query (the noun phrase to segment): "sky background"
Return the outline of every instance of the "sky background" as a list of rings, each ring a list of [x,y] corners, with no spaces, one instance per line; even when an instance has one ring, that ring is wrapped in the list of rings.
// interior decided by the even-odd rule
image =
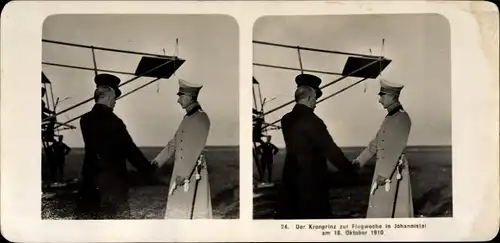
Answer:
[[[185,113],[177,103],[178,78],[204,85],[199,96],[200,103],[211,119],[211,128],[207,144],[211,146],[239,145],[239,46],[238,25],[232,17],[220,15],[55,15],[46,19],[43,30],[43,39],[133,51],[160,54],[174,55],[176,38],[179,39],[178,56],[186,61],[170,79],[163,79],[119,100],[114,111],[126,124],[129,132],[138,146],[164,146],[173,136]],[[80,70],[43,65],[43,72],[51,80],[55,97],[61,100],[70,97],[58,105],[57,112],[91,97],[95,88],[93,71]],[[42,60],[48,62],[94,68],[91,49],[66,46],[42,42]],[[97,68],[134,73],[142,56],[95,50]],[[72,147],[84,147],[78,120],[71,122],[78,129],[61,132],[65,137],[65,142]],[[63,122],[89,111],[95,103],[92,101],[59,116],[58,121]],[[154,79],[146,77],[138,79],[122,87],[123,94]],[[135,76],[116,74],[123,82]]]
[[[254,40],[314,48],[366,54],[381,55],[382,38],[385,39],[384,56],[393,61],[382,74],[383,78],[405,85],[400,100],[412,119],[412,126],[408,145],[451,145],[451,78],[450,33],[448,20],[439,15],[348,15],[344,16],[278,16],[260,18],[256,23],[254,29]],[[375,135],[387,113],[378,102],[379,80],[369,79],[319,104],[314,112],[323,119],[336,143],[340,146],[366,146]],[[262,96],[272,100],[264,106],[266,111],[292,100],[296,85],[293,78],[301,72],[253,66],[254,76],[260,83]],[[297,50],[254,44],[254,62],[275,65],[300,68]],[[304,69],[309,69],[336,72],[342,72],[348,56],[301,51],[302,61]],[[338,83],[323,89],[323,98],[361,79],[347,78]],[[293,108],[292,104],[265,117],[267,122],[276,121]],[[281,130],[276,130],[270,133],[273,137],[273,142],[280,147],[284,146]],[[323,85],[332,81],[339,76],[315,74],[323,80]]]

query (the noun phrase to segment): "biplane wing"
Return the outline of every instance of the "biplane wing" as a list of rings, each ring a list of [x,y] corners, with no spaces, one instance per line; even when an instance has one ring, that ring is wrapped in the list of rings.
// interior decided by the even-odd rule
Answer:
[[[379,59],[379,65],[368,65],[374,61],[378,61],[378,59],[373,58],[359,57],[349,56],[345,64],[342,74],[344,76],[373,79],[377,78],[380,74],[391,62],[391,60],[383,58]],[[355,72],[353,71],[365,66],[367,67]]]
[[[167,79],[171,77],[176,70],[185,62],[185,60],[174,57],[163,58],[143,56],[140,61],[135,72],[136,77],[142,75],[140,74],[147,73],[143,76],[147,77],[162,78]],[[158,66],[162,67],[148,73],[148,70]],[[162,66],[161,65],[169,60],[173,60],[166,65]]]
[[[382,56],[378,56],[344,52],[321,49],[288,45],[259,41],[254,41],[252,43],[292,49],[296,49],[298,53],[300,68],[289,67],[283,66],[258,63],[253,63],[254,66],[279,69],[291,71],[295,71],[324,74],[328,75],[341,76],[334,80],[321,86],[320,89],[323,89],[349,77],[360,78],[362,79],[340,90],[317,101],[318,104],[368,79],[373,79],[378,77],[381,73],[392,61]],[[258,152],[256,151],[257,143],[262,143],[262,139],[267,131],[281,129],[281,127],[276,125],[281,119],[268,123],[265,120],[266,116],[293,103],[294,99],[265,112],[263,108],[264,104],[260,90],[260,83],[253,76],[253,93],[254,97],[253,122],[253,139],[254,149],[253,147],[254,158],[259,174],[262,173],[258,159]],[[341,73],[328,71],[316,70],[305,70],[302,65],[300,50],[333,54],[346,55],[348,56],[347,60]],[[260,112],[257,106],[257,99],[260,99]],[[385,41],[382,40],[382,47]]]
[[[117,100],[125,97],[155,82],[160,79],[168,79],[187,61],[176,56],[171,56],[148,53],[125,50],[100,47],[57,41],[42,39],[43,42],[61,45],[83,48],[92,50],[94,62],[94,66],[93,68],[61,64],[46,62],[42,62],[42,64],[65,68],[70,68],[91,71],[98,72],[114,73],[134,76],[134,77],[120,84],[119,88],[142,77],[153,77],[155,79],[140,86],[119,97]],[[112,70],[106,70],[98,69],[96,64],[94,51],[97,50],[122,53],[142,56],[134,73],[128,72]],[[80,106],[92,100],[92,97],[65,109],[43,120],[44,121],[51,119]],[[57,124],[55,128],[65,125],[81,117],[81,115],[60,124]],[[50,82],[42,71],[42,82]],[[176,48],[178,43],[176,39]]]
[[[254,63],[255,66],[290,70],[313,73],[326,74],[328,75],[341,76],[336,79],[328,83],[321,86],[320,89],[324,89],[349,77],[362,78],[360,81],[356,82],[341,90],[323,98],[316,103],[320,103],[364,81],[368,79],[373,79],[378,77],[392,61],[382,56],[378,56],[355,53],[344,52],[306,47],[295,46],[259,41],[252,41],[256,44],[259,44],[292,49],[297,49],[299,54],[299,62],[301,65],[300,69],[297,68],[263,64],[259,63]],[[343,55],[347,55],[348,57],[343,69],[342,73],[317,70],[308,70],[302,69],[302,61],[300,55],[300,50],[304,51],[308,51],[325,53]],[[292,100],[263,113],[264,116],[268,115],[293,103],[294,101]],[[279,120],[271,123],[267,123],[263,128],[277,123]]]

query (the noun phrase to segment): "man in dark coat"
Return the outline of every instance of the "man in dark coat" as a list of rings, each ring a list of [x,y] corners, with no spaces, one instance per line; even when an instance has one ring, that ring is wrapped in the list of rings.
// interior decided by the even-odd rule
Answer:
[[[102,219],[119,218],[130,218],[130,209],[128,201],[128,173],[126,165],[126,159],[146,178],[154,178],[157,167],[151,164],[132,140],[123,121],[114,114],[113,110],[116,100],[122,93],[118,88],[119,78],[108,74],[98,74],[94,80],[97,86],[94,97],[96,103],[91,111],[83,115],[80,121],[81,129],[85,145],[85,155],[82,174],[77,213],[82,218]]]
[[[47,108],[46,104],[43,99],[46,93],[46,88],[42,87],[42,137],[43,135],[45,141],[48,142],[56,142],[55,137],[55,124],[57,120],[55,116],[55,112]]]
[[[54,185],[59,185],[59,183],[62,183],[64,178],[64,168],[66,156],[71,152],[71,148],[64,143],[63,141],[63,137],[64,136],[60,135],[58,137],[58,141],[54,142],[49,148],[52,155],[51,158],[52,159],[50,162],[52,175],[52,179],[56,184]]]
[[[267,140],[267,141],[259,146],[258,149],[260,152],[260,161],[261,165],[262,173],[260,176],[260,181],[264,183],[264,175],[267,168],[268,174],[268,182],[271,183],[272,181],[272,172],[274,157],[279,151],[279,150],[275,145],[271,143],[271,136],[266,136]]]
[[[318,85],[322,82],[318,77],[307,74],[302,74],[296,77],[297,88],[295,95],[296,104],[292,111],[285,115],[281,121],[286,148],[286,154],[283,172],[283,181],[280,198],[276,214],[276,219],[324,219],[332,217],[329,201],[328,174],[327,160],[342,172],[357,176],[358,167],[350,162],[333,140],[328,131],[326,126],[322,120],[314,114],[317,99],[323,94]]]

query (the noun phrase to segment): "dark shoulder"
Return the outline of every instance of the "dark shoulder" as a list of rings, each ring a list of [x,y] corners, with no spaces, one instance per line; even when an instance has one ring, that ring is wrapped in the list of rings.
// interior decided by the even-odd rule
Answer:
[[[89,120],[91,116],[91,112],[88,112],[84,114],[81,117],[79,122],[81,123],[79,124],[84,124]]]
[[[285,114],[281,119],[281,123],[287,123],[290,119],[292,115],[290,111],[289,113]]]
[[[315,114],[313,113],[312,113],[308,116],[307,123],[310,124],[312,126],[320,127],[322,126],[326,126],[323,120]]]
[[[293,115],[293,111],[291,111],[287,113],[281,118],[283,119],[287,119]]]
[[[117,116],[116,114],[112,113],[111,112],[110,118],[117,125],[121,127],[126,128],[126,126],[122,119]]]

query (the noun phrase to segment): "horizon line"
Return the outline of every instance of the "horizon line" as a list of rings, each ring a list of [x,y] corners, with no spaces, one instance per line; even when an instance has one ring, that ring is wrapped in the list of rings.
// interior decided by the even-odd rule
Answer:
[[[409,145],[405,147],[408,149],[429,148],[451,148],[454,146],[450,145]],[[238,145],[207,145],[206,148],[239,148],[242,146]],[[340,148],[345,149],[355,149],[364,148],[367,146],[339,146]],[[157,146],[151,145],[147,145],[149,146],[137,146],[140,148],[162,148],[166,146],[155,145]],[[82,147],[70,147],[73,149],[84,149],[83,145]],[[287,147],[281,146],[276,146],[280,149],[284,149]]]

